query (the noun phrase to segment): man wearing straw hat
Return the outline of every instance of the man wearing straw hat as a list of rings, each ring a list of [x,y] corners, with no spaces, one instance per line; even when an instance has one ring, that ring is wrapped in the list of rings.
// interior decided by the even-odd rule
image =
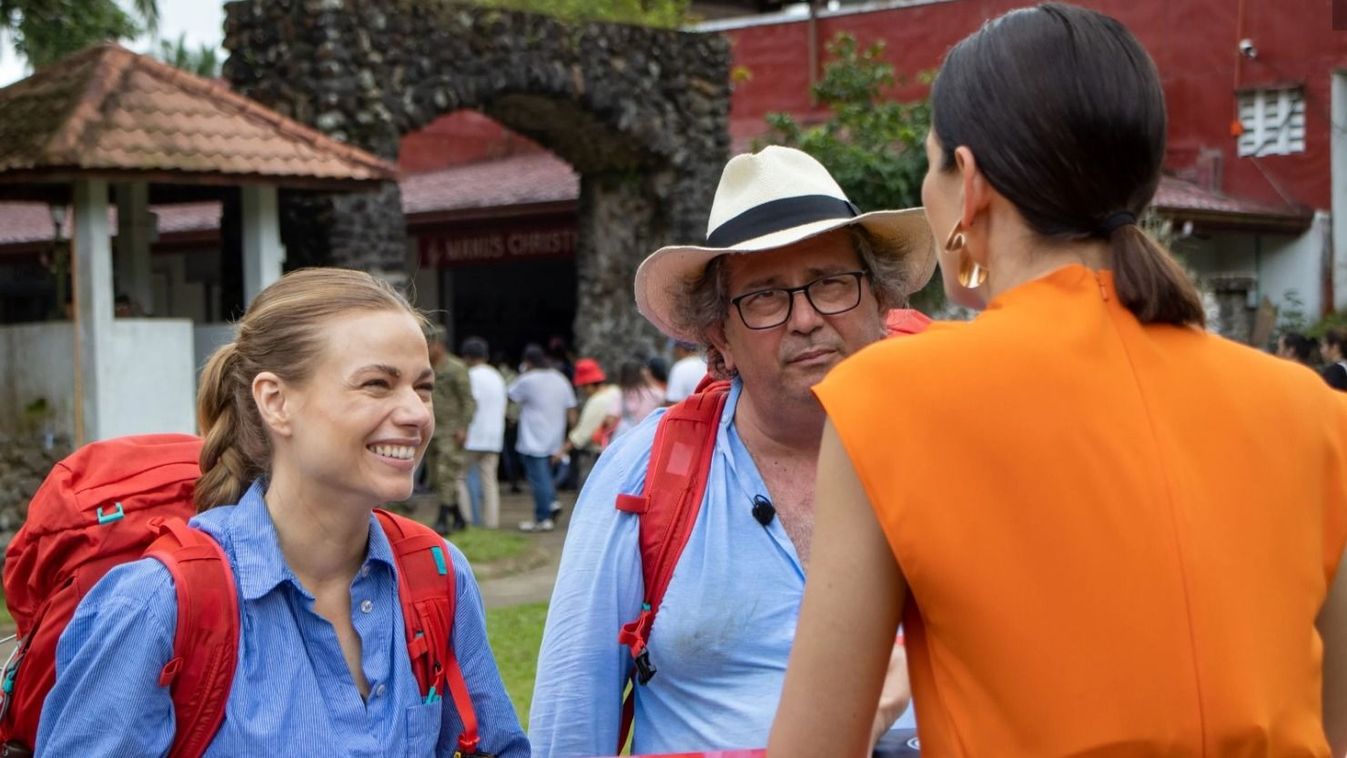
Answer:
[[[841,359],[885,336],[884,315],[927,282],[935,263],[928,225],[920,209],[860,214],[821,164],[798,150],[770,147],[729,161],[713,201],[705,246],[667,246],[650,255],[636,272],[635,291],[639,311],[669,337],[704,347],[711,373],[733,379],[716,437],[701,507],[650,631],[646,651],[658,674],[635,689],[634,754],[765,746],[793,638],[811,542],[815,467],[825,414],[810,390]],[[567,539],[542,642],[530,722],[534,754],[546,758],[613,754],[618,747],[623,687],[633,667],[632,655],[618,641],[618,629],[642,611],[643,587],[637,516],[614,508],[618,496],[641,493],[660,412],[618,440],[603,454],[581,493]],[[900,647],[895,653],[887,699],[876,718],[876,735],[889,726],[906,704],[906,674]]]

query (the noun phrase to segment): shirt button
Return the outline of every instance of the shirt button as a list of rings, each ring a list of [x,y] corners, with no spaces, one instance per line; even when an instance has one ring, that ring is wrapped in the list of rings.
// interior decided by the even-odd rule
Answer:
[[[373,693],[374,697],[379,697],[383,696],[386,691],[385,685],[381,683],[374,688]]]
[[[358,573],[362,577],[368,577],[371,568],[367,565],[363,565]]]
[[[361,612],[367,614],[372,612],[373,608],[373,602],[368,599],[361,602],[360,607]]]

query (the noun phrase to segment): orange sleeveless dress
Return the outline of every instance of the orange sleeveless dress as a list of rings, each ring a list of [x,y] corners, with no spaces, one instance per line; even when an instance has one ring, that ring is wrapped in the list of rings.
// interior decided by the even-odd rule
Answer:
[[[842,363],[816,389],[853,462],[911,590],[904,616],[910,673],[923,756],[1328,756],[1321,720],[1322,643],[1313,625],[1347,540],[1347,399],[1305,368],[1193,329],[1141,325],[1117,299],[1110,274],[1073,265],[1005,293],[971,324],[934,324],[925,334],[875,344]]]

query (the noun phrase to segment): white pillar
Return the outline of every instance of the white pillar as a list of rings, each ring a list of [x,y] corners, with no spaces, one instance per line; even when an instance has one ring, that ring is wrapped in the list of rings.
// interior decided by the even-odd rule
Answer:
[[[99,379],[103,372],[100,360],[105,359],[111,348],[113,321],[112,260],[109,240],[107,194],[107,183],[101,180],[77,180],[74,185],[73,219],[73,261],[76,332],[76,443],[80,444],[99,439],[102,427],[99,398]]]
[[[115,186],[118,220],[116,271],[116,280],[120,292],[129,296],[140,308],[143,314],[150,314],[154,309],[153,293],[151,275],[150,244],[155,233],[155,219],[148,211],[148,184],[144,182],[127,183]]]
[[[285,254],[280,235],[276,186],[268,185],[242,187],[242,223],[244,290],[245,306],[250,303],[262,289],[279,279],[282,273]]]
[[[1331,194],[1333,269],[1334,294],[1332,306],[1334,310],[1347,308],[1347,71],[1335,71],[1332,76],[1330,137],[1331,143]]]

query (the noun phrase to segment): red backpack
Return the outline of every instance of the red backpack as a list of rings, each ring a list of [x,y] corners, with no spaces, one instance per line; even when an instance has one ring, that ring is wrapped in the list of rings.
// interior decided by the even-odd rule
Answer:
[[[146,556],[160,560],[174,578],[178,612],[173,656],[161,672],[159,684],[170,688],[176,716],[171,758],[196,758],[206,750],[222,722],[239,650],[240,614],[234,578],[224,551],[211,536],[186,524],[195,513],[193,490],[198,477],[201,439],[185,435],[143,435],[88,444],[56,465],[31,501],[27,519],[6,550],[3,579],[8,607],[17,624],[19,643],[4,669],[0,698],[0,756],[31,756],[43,703],[55,679],[55,652],[58,639],[85,593],[114,566]],[[450,646],[456,589],[441,537],[423,524],[376,509],[395,556],[409,655],[415,675],[428,703],[440,699],[447,688],[464,723],[456,753],[465,758],[479,757],[477,722],[459,666]]]
[[[625,747],[634,716],[635,686],[646,684],[657,672],[650,660],[647,644],[652,626],[671,577],[697,517],[706,487],[720,419],[730,388],[728,381],[711,381],[708,376],[702,380],[695,393],[671,407],[659,421],[653,442],[645,481],[640,495],[619,495],[615,506],[620,510],[639,515],[639,540],[643,571],[644,598],[640,615],[622,627],[617,640],[629,649],[634,661],[631,685],[624,700],[617,754]]]
[[[729,381],[713,381],[709,375],[702,380],[694,394],[671,407],[660,420],[653,442],[641,495],[618,495],[616,509],[639,515],[639,541],[645,595],[639,616],[622,627],[617,640],[630,651],[635,663],[624,701],[617,753],[625,746],[633,723],[635,686],[647,684],[657,671],[649,657],[647,645],[655,618],[670,580],[695,523],[704,496],[721,415],[730,390]],[[885,325],[888,338],[919,333],[928,328],[932,319],[913,309],[892,309],[886,314]]]

